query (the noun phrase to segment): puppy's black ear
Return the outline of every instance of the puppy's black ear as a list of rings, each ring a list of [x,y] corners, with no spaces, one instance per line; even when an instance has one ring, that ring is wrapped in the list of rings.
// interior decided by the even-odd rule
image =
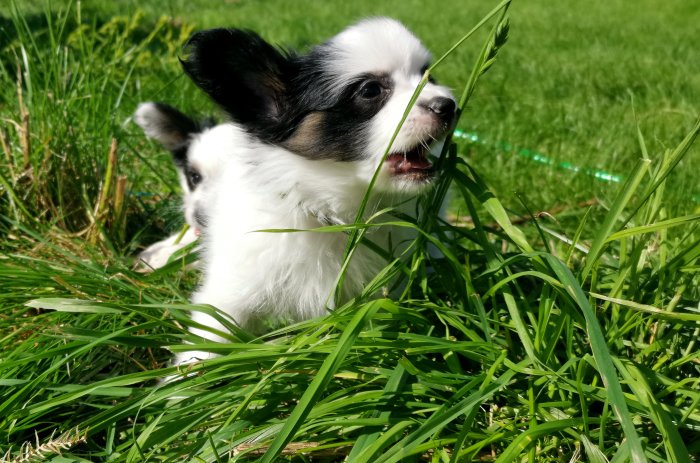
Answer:
[[[268,43],[254,32],[235,29],[213,29],[196,33],[190,38],[185,47],[188,56],[181,63],[188,76],[231,116],[233,120],[254,129],[259,129],[277,121],[284,114],[287,105],[286,92],[291,72],[291,61],[288,56]]]
[[[182,168],[186,165],[187,150],[191,140],[191,135],[202,131],[202,126],[178,110],[166,104],[151,102],[146,102],[139,105],[134,115],[134,120],[144,131],[147,136],[158,141],[172,153],[174,161],[177,167]]]

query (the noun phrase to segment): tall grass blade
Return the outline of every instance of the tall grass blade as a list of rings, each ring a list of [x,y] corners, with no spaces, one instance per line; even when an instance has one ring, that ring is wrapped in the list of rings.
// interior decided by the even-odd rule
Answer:
[[[591,349],[596,363],[597,369],[602,379],[608,394],[608,399],[617,419],[620,423],[629,444],[631,460],[635,463],[642,463],[647,461],[641,442],[631,418],[625,397],[621,387],[609,348],[602,330],[594,312],[578,282],[570,270],[559,260],[555,256],[545,255],[545,258],[557,276],[564,285],[566,291],[582,312],[586,321],[586,332],[590,340]]]
[[[276,460],[287,443],[293,439],[294,435],[310,412],[330,380],[341,364],[352,347],[360,332],[365,325],[381,307],[394,304],[387,300],[376,300],[368,303],[358,309],[350,322],[345,328],[336,348],[324,361],[318,372],[287,420],[265,454],[259,462],[264,463],[270,463]]]

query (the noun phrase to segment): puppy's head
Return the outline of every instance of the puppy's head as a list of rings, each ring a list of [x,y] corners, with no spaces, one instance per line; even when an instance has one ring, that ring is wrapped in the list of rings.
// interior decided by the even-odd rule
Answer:
[[[134,120],[144,131],[147,136],[156,140],[171,152],[178,174],[183,193],[184,214],[186,222],[197,230],[201,229],[205,221],[198,206],[198,197],[202,195],[205,188],[203,184],[205,179],[215,174],[218,168],[218,162],[214,159],[209,159],[201,154],[193,154],[193,147],[197,142],[199,135],[213,125],[212,121],[197,122],[171,106],[162,103],[146,102],[139,105],[134,115]]]
[[[375,18],[360,22],[303,55],[295,55],[275,48],[253,32],[233,29],[215,29],[197,33],[188,42],[184,69],[194,82],[227,112],[233,120],[263,142],[280,146],[306,159],[335,161],[348,164],[348,175],[354,175],[362,182],[368,183],[387,149],[413,94],[430,62],[430,55],[417,38],[398,22],[387,18]],[[430,81],[423,89],[391,146],[376,186],[386,191],[419,191],[433,180],[433,171],[428,156],[432,143],[444,137],[453,124],[456,106],[450,91]]]

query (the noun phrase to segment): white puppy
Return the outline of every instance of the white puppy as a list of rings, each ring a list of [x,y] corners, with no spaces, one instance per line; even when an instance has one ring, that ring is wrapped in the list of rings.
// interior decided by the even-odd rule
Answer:
[[[144,131],[147,136],[158,141],[171,152],[178,174],[183,194],[183,209],[185,220],[189,227],[184,234],[176,233],[165,239],[151,245],[139,254],[138,268],[146,272],[165,266],[175,252],[196,241],[202,228],[202,219],[198,215],[196,207],[197,199],[203,188],[201,184],[204,178],[216,171],[216,166],[206,162],[206,159],[192,159],[189,154],[191,144],[194,138],[207,128],[213,125],[210,121],[197,122],[174,108],[162,103],[147,102],[139,105],[134,115],[134,120]]]
[[[183,67],[192,80],[229,114],[232,120],[194,137],[188,154],[194,159],[215,154],[218,170],[198,199],[205,218],[203,238],[203,281],[191,300],[216,306],[245,328],[259,332],[265,319],[300,320],[318,316],[333,308],[332,298],[348,238],[345,233],[267,233],[265,229],[312,229],[332,224],[353,224],[361,202],[429,62],[429,53],[415,36],[396,20],[377,18],[362,21],[303,55],[280,51],[249,30],[217,29],[199,32],[189,40]],[[402,203],[411,214],[416,209],[407,200],[427,190],[435,176],[428,154],[432,144],[444,137],[453,124],[456,104],[449,90],[431,81],[424,87],[401,128],[378,175],[367,212]],[[347,270],[342,295],[344,301],[357,295],[387,261],[365,246],[359,246]],[[371,241],[390,254],[407,238],[400,230],[382,227],[369,234]],[[203,313],[193,314],[195,323],[223,330],[221,325]],[[177,363],[210,356],[205,352],[189,352],[178,355]],[[194,328],[194,332],[212,340],[223,340],[207,331]]]

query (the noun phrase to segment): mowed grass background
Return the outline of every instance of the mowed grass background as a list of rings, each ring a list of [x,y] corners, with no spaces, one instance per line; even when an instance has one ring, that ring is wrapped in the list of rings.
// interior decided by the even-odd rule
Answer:
[[[696,43],[700,11],[690,2],[517,2],[510,8],[510,36],[464,109],[459,128],[479,135],[480,143],[457,142],[456,156],[447,157],[444,187],[451,180],[451,216],[469,216],[457,230],[427,214],[418,223],[439,235],[446,258],[430,259],[418,241],[409,259],[408,290],[398,299],[373,301],[372,291],[326,318],[290,327],[258,340],[235,329],[229,345],[202,345],[226,355],[192,368],[198,375],[164,386],[156,380],[170,373],[168,350],[186,349],[184,342],[202,343],[186,331],[188,310],[187,297],[198,276],[177,262],[147,277],[131,271],[134,252],[179,227],[176,177],[168,155],[128,120],[139,101],[164,101],[193,114],[218,114],[209,101],[183,76],[176,57],[192,30],[221,26],[247,27],[273,42],[303,50],[366,16],[389,15],[404,21],[438,58],[497,4],[490,2],[335,2],[259,1],[104,2],[0,5],[0,133],[2,137],[0,279],[0,448],[9,462],[32,458],[53,461],[319,461],[572,461],[695,461],[700,451],[699,255],[698,208],[700,156],[691,136],[697,134],[700,58]],[[435,78],[462,94],[496,17],[435,69]],[[611,183],[534,162],[523,151],[544,153],[554,161],[621,174],[630,183]],[[374,283],[378,288],[401,270],[394,265]],[[114,138],[116,150],[111,169],[108,155]],[[549,210],[536,222],[528,216]]]

